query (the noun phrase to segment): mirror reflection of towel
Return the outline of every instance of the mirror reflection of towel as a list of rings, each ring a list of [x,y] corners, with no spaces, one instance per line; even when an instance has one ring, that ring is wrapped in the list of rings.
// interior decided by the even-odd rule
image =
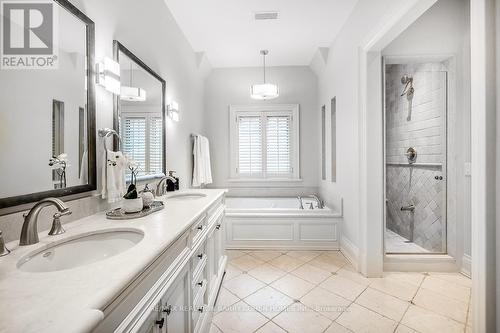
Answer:
[[[101,195],[103,199],[107,199],[109,203],[121,201],[126,192],[125,174],[128,163],[128,158],[122,152],[118,151],[117,152],[108,150],[104,159],[105,162],[102,171],[102,178],[103,186]]]
[[[197,134],[194,138],[193,153],[194,158],[193,169],[193,173],[192,186],[197,187],[208,184],[212,184],[212,179],[210,159],[209,142],[207,138]]]
[[[80,170],[80,174],[79,179],[80,177],[80,183],[83,185],[88,184],[88,151],[84,151],[82,155],[81,165]]]

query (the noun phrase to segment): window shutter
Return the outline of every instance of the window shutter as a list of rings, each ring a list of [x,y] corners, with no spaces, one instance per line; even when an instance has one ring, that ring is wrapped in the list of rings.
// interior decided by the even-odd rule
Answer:
[[[238,116],[238,134],[239,138],[238,159],[238,168],[237,173],[250,176],[253,175],[261,175],[263,170],[262,169],[262,131],[261,116]]]
[[[149,173],[159,173],[163,172],[162,150],[163,142],[162,132],[163,130],[162,118],[158,116],[150,116],[150,125],[149,154]]]
[[[267,151],[266,166],[268,175],[287,175],[292,173],[291,148],[291,116],[287,115],[281,116],[266,116],[266,131]]]
[[[145,173],[146,165],[146,117],[127,117],[124,119],[122,140],[123,142],[123,150],[128,156],[139,164],[139,175],[143,175]]]

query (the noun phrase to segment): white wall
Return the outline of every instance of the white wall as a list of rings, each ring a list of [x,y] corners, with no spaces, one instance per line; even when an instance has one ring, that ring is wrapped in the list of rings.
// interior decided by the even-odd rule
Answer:
[[[384,22],[386,14],[398,9],[402,1],[392,0],[359,0],[350,17],[329,49],[327,61],[318,53],[310,65],[318,76],[318,100],[317,108],[324,104],[327,106],[327,123],[329,123],[330,99],[336,96],[337,145],[337,180],[334,184],[330,180],[320,181],[320,192],[323,198],[329,203],[337,201],[340,196],[344,198],[344,219],[342,227],[342,247],[346,244],[352,245],[353,256],[357,256],[359,221],[359,147],[358,132],[359,68],[359,47],[373,28],[378,26]],[[318,117],[316,130],[320,133],[321,121]],[[320,162],[317,167],[318,180],[320,177]],[[330,162],[327,162],[327,170],[331,169]],[[331,150],[327,143],[327,153]],[[327,161],[332,160],[327,154]],[[320,144],[319,136],[316,144]],[[328,136],[326,142],[331,142]]]
[[[142,1],[126,0],[75,0],[71,2],[95,22],[96,34],[96,61],[101,60],[104,56],[112,57],[113,39],[117,39],[128,48],[167,81],[167,97],[174,99],[180,104],[181,119],[179,123],[167,122],[167,170],[176,170],[181,180],[181,186],[186,188],[190,183],[192,169],[191,144],[189,134],[193,132],[203,132],[204,113],[203,108],[204,80],[208,70],[208,65],[202,61],[202,66],[198,66],[197,57],[162,0],[150,0],[146,7]],[[113,121],[113,96],[98,85],[96,91],[97,107],[96,112],[97,128],[112,127]],[[73,213],[70,217],[64,218],[64,221],[71,221],[94,213],[108,206],[100,199],[96,197],[76,200],[69,203]],[[0,216],[0,228],[7,240],[18,239],[23,219],[20,213]],[[50,209],[45,209],[40,222],[39,231],[50,227]],[[98,168],[102,166],[101,156],[102,142],[98,139]],[[98,175],[98,187],[101,182],[99,168]]]
[[[271,194],[268,188],[275,187],[275,193],[282,195],[315,191],[317,187],[319,158],[318,154],[319,150],[317,144],[319,136],[316,127],[320,112],[316,104],[317,92],[317,80],[316,76],[309,67],[274,67],[268,68],[268,81],[279,85],[280,95],[277,99],[266,101],[256,101],[250,98],[250,89],[251,85],[262,81],[262,68],[246,68],[214,69],[206,80],[206,88],[205,101],[206,113],[205,117],[206,133],[210,140],[213,180],[212,187],[242,187],[246,188],[265,187],[265,191],[257,190],[254,194]],[[255,105],[258,104],[300,104],[300,170],[302,182],[271,184],[240,183],[228,182],[229,174],[229,105]],[[296,188],[292,190],[282,190],[286,186]],[[233,190],[234,195],[238,192]]]

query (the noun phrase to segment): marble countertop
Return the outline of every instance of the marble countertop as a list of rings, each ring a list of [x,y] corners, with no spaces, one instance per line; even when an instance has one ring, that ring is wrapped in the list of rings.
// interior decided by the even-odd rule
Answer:
[[[203,193],[207,196],[194,200],[168,200],[169,194],[164,199],[165,209],[145,217],[131,220],[110,220],[105,218],[105,211],[64,225],[66,233],[58,236],[48,236],[46,231],[39,234],[41,242],[28,246],[19,246],[16,240],[6,245],[12,252],[8,255],[0,258],[0,332],[90,332],[103,318],[103,310],[136,277],[183,233],[212,203],[223,195],[226,190],[183,190],[174,194],[193,192]],[[135,246],[117,255],[101,261],[71,269],[52,272],[35,273],[25,272],[17,269],[17,262],[29,253],[36,252],[51,243],[80,234],[116,228],[138,229],[144,233],[144,238]]]

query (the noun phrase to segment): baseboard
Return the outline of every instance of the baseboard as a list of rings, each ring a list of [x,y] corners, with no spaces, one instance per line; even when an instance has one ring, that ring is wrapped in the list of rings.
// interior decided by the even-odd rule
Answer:
[[[395,254],[397,255],[386,255],[384,259],[384,271],[422,272],[458,272],[456,259],[448,255],[435,255],[413,254],[405,255]]]
[[[462,258],[462,262],[461,273],[470,278],[471,278],[471,256],[464,254]]]
[[[321,251],[326,251],[330,250],[335,251],[340,249],[337,242],[330,243],[321,245],[292,245],[272,244],[271,242],[267,242],[264,244],[259,244],[259,245],[247,243],[239,242],[240,243],[230,245],[226,245],[226,249],[231,250],[280,250],[284,251],[289,250],[308,250],[312,251],[316,250]]]
[[[352,243],[349,239],[344,236],[341,236],[340,249],[341,253],[345,256],[357,271],[359,268],[359,263],[358,265],[359,259],[359,250],[357,246]]]

